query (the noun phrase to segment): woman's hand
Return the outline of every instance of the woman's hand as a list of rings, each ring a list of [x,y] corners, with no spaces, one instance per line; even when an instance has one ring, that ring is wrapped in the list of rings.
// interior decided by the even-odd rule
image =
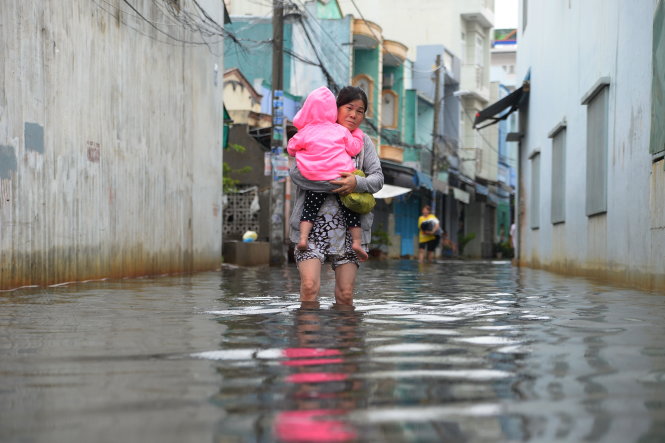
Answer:
[[[348,172],[340,172],[341,178],[337,180],[331,180],[330,183],[334,185],[339,185],[339,187],[331,191],[334,193],[338,193],[342,195],[348,195],[354,191],[357,183],[355,174]]]

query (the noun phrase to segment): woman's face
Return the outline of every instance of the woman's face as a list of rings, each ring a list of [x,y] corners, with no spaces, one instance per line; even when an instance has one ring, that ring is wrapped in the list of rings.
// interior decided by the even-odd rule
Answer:
[[[345,127],[350,131],[357,129],[364,119],[365,113],[365,107],[363,101],[359,99],[357,99],[339,107],[338,110],[337,123]]]
[[[428,208],[424,207],[423,206],[421,213],[424,216],[428,216],[430,214],[430,210]]]

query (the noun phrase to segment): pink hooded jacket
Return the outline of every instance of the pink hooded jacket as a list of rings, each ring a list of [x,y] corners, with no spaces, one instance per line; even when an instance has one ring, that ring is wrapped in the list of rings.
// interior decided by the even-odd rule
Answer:
[[[320,87],[309,94],[303,106],[296,115],[293,122],[298,129],[298,133],[288,141],[287,150],[289,154],[296,157],[296,163],[301,175],[310,180],[331,180],[340,177],[340,172],[351,172],[355,170],[355,163],[351,158],[359,153],[363,148],[364,143],[362,130],[356,129],[352,133],[345,127],[337,123],[337,109],[335,97],[331,91],[325,87]]]

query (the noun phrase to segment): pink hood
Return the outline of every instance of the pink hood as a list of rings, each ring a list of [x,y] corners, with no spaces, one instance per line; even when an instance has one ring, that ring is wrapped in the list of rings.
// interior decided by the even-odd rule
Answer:
[[[301,129],[308,124],[325,123],[323,122],[335,123],[337,120],[337,108],[335,96],[328,88],[321,86],[309,94],[302,108],[297,113],[294,118],[293,123],[296,128]]]

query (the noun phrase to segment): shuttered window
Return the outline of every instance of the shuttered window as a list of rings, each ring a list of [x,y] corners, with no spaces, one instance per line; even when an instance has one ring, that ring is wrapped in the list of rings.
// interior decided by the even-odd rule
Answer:
[[[653,51],[652,56],[653,64],[652,87],[652,94],[650,152],[654,154],[662,153],[665,149],[665,114],[665,0],[660,0],[658,3],[653,24]]]
[[[565,194],[566,172],[565,168],[566,150],[566,131],[565,127],[557,131],[552,138],[552,181],[551,188],[552,192],[551,199],[551,221],[553,224],[565,222]]]
[[[587,152],[586,183],[586,215],[590,216],[607,212],[607,183],[608,161],[608,115],[609,87],[605,85],[599,89],[597,93],[587,101]]]
[[[533,229],[539,229],[540,219],[540,152],[536,152],[530,157],[531,165],[531,187],[530,210],[530,227]]]

